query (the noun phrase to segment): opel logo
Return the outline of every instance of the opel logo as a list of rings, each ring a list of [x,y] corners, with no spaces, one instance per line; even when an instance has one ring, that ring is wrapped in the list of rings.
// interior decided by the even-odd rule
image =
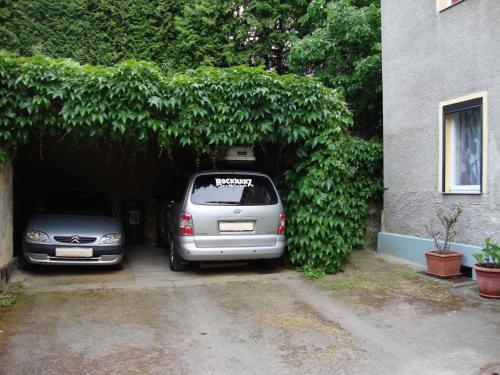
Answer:
[[[80,239],[79,236],[75,235],[73,237],[72,235],[71,242],[72,243],[80,243]]]
[[[243,211],[239,209],[236,209],[232,211],[234,212],[232,213],[237,214],[239,214]]]

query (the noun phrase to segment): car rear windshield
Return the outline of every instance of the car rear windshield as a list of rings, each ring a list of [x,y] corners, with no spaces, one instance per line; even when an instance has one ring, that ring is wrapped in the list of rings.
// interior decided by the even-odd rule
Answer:
[[[219,205],[240,205],[244,206],[261,205],[273,205],[278,203],[278,198],[274,187],[272,183],[267,177],[255,175],[229,174],[211,175],[198,176],[195,180],[191,196],[192,203],[196,204]]]
[[[101,216],[114,216],[114,211],[106,194],[102,193],[89,192],[71,191],[58,191],[52,193],[40,208],[39,213],[46,214],[59,214],[78,215]]]

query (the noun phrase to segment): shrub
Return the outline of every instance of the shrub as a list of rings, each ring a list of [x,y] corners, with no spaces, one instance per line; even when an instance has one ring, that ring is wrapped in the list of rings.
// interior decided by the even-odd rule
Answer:
[[[448,254],[450,250],[451,243],[457,234],[455,226],[459,219],[462,213],[461,206],[455,205],[452,212],[446,213],[442,209],[438,209],[436,215],[444,230],[444,234],[439,230],[435,230],[432,225],[432,223],[430,227],[426,227],[428,233],[433,239],[435,246],[436,250],[440,253],[444,255]],[[444,240],[442,246],[438,238],[438,237],[442,235]]]
[[[486,238],[485,242],[485,246],[480,253],[473,254],[478,263],[481,267],[490,268],[500,268],[500,246],[496,243],[490,238]]]

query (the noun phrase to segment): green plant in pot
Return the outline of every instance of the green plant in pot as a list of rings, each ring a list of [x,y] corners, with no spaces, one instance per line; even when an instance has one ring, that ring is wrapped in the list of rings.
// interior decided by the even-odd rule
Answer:
[[[426,227],[429,234],[432,238],[436,248],[425,253],[427,264],[427,273],[431,275],[443,278],[447,278],[456,277],[461,275],[460,270],[463,254],[459,252],[450,250],[452,240],[457,234],[455,227],[462,212],[461,206],[455,205],[451,212],[446,212],[441,209],[437,210],[437,217],[443,229],[439,230],[435,230],[432,226]],[[442,236],[443,240],[438,239]]]
[[[478,262],[473,266],[476,273],[479,290],[479,294],[484,297],[491,298],[500,298],[500,246],[490,238],[485,239],[485,246],[481,252],[474,254],[474,256]]]

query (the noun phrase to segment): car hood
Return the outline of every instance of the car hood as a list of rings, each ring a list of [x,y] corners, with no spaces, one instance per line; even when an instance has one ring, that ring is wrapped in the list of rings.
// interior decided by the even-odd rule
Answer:
[[[47,233],[50,237],[57,236],[70,236],[74,235],[85,236],[100,237],[109,233],[119,233],[123,234],[122,225],[119,217],[94,216],[78,215],[64,215],[42,214],[34,214],[31,218],[26,231],[33,230],[38,230]]]

